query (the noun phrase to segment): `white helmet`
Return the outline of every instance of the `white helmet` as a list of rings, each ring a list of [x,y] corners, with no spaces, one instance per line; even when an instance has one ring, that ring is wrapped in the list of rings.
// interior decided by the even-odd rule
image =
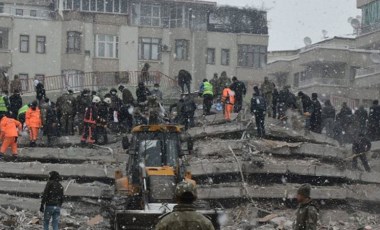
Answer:
[[[103,100],[106,104],[111,104],[112,100],[111,102],[111,98],[108,98],[108,97]]]
[[[100,103],[101,101],[100,97],[96,96],[94,96],[92,100],[93,103]]]

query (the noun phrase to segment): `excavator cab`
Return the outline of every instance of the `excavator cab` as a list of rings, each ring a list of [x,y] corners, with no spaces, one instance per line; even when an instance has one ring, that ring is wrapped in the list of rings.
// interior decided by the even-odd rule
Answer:
[[[175,204],[175,188],[178,183],[185,180],[195,185],[195,181],[191,179],[191,174],[187,169],[186,164],[183,158],[187,153],[192,151],[192,141],[183,134],[181,127],[173,125],[144,125],[135,127],[132,131],[132,137],[130,141],[124,140],[123,146],[128,148],[128,153],[129,157],[126,170],[126,175],[124,178],[119,171],[115,177],[116,195],[114,201],[118,202],[115,206],[114,225],[114,229],[152,229],[155,225],[162,214],[172,211]],[[200,210],[201,213],[207,214],[217,223],[218,212],[214,210]],[[185,145],[185,149],[181,148]]]

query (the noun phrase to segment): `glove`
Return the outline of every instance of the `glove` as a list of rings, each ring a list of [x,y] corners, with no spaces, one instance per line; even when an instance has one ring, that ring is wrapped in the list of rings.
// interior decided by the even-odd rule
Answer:
[[[44,205],[42,203],[40,207],[40,212],[44,212]]]

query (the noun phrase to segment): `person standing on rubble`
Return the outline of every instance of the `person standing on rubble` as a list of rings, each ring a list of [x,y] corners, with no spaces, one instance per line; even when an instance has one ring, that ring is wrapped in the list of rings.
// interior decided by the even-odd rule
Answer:
[[[229,88],[231,87],[227,84],[226,86],[225,84],[222,94],[221,101],[224,106],[224,117],[227,122],[231,122],[231,114],[233,111],[234,106],[236,102],[236,95],[234,91]]]
[[[318,99],[318,94],[316,93],[312,93],[312,110],[310,118],[310,125],[311,131],[317,133],[321,133],[322,131],[322,117],[321,119],[322,108],[320,103]]]
[[[352,165],[354,169],[358,169],[358,159],[359,157],[362,162],[363,166],[367,172],[371,172],[371,169],[368,162],[367,158],[365,154],[369,151],[371,150],[371,144],[370,140],[366,137],[365,137],[364,133],[359,133],[358,138],[355,138],[352,145],[352,151],[354,155]]]
[[[3,158],[4,153],[5,154],[8,147],[11,147],[12,155],[17,159],[18,154],[17,143],[17,139],[19,134],[22,130],[22,124],[18,121],[10,117],[10,115],[2,115],[0,123],[0,129],[1,131],[0,138],[2,142],[0,153],[0,160],[4,159]]]
[[[326,128],[326,135],[331,138],[335,137],[334,136],[334,123],[336,115],[336,111],[334,107],[332,105],[330,100],[326,100],[324,104],[325,105],[322,110],[322,116],[321,114],[322,122],[322,129],[325,128]]]
[[[197,193],[195,185],[191,183],[183,181],[178,184],[175,190],[175,194],[178,205],[174,206],[173,212],[167,214],[161,215],[159,223],[155,226],[155,230],[196,230],[194,229],[203,230],[214,230],[212,223],[208,218],[197,212],[193,204],[197,198]]]
[[[210,84],[214,85],[213,86],[214,100],[218,100],[218,96],[221,94],[218,94],[219,90],[218,85],[218,73],[214,73],[213,78],[210,80]]]
[[[299,205],[299,206],[296,213],[296,219],[293,224],[293,230],[316,230],[317,228],[317,224],[319,216],[319,211],[314,201],[310,198],[311,188],[310,184],[304,184],[297,190],[297,194],[296,198]]]
[[[151,94],[151,93],[147,87],[145,86],[144,82],[139,82],[138,84],[138,88],[136,89],[137,103],[142,103],[147,102],[148,98]]]
[[[203,82],[200,87],[199,94],[199,95],[203,97],[203,115],[210,115],[210,111],[212,106],[213,98],[213,86],[209,83],[207,79],[204,79]]]
[[[270,107],[272,106],[273,100],[273,92],[275,88],[275,86],[273,82],[271,80],[270,82],[267,76],[266,78],[265,76],[264,81],[261,86],[261,92],[263,97],[264,97],[267,104],[267,109],[269,118],[270,117],[272,117],[272,112]]]
[[[84,129],[83,134],[81,140],[81,144],[85,144],[87,143],[92,144],[96,143],[94,138],[96,134],[95,132],[96,124],[99,119],[98,108],[98,106],[101,101],[101,100],[98,96],[94,96],[92,100],[92,104],[85,109],[84,119],[83,121],[84,125]]]
[[[163,99],[163,94],[161,90],[160,91],[160,86],[157,82],[156,84],[155,82],[153,90],[151,91],[152,95],[156,97],[159,101],[162,101]]]
[[[186,130],[192,127],[194,127],[194,115],[197,108],[196,104],[190,94],[189,94],[187,95],[186,95],[183,101],[183,105],[179,108],[181,109],[180,113],[183,118],[182,120],[183,122],[182,124],[184,125]]]
[[[119,88],[119,90],[122,94],[122,101],[124,105],[134,105],[134,102],[135,100],[131,91],[123,85],[119,85],[118,90]]]
[[[86,108],[91,105],[92,98],[91,93],[92,92],[88,89],[84,89],[81,93],[81,94],[77,96],[76,100],[76,104],[77,108],[76,108],[78,124],[78,128],[79,134],[83,134],[84,125],[83,121]],[[58,114],[58,118],[60,118],[60,114]]]
[[[304,115],[305,119],[305,134],[306,134],[310,133],[311,127],[311,117],[313,110],[313,103],[309,96],[300,91],[298,94],[298,96],[301,100],[302,106],[302,114]]]
[[[74,135],[74,117],[76,113],[76,108],[77,108],[76,104],[76,100],[73,94],[74,93],[72,89],[68,89],[67,92],[57,99],[57,105],[59,112],[61,115],[60,123],[61,123],[62,134],[65,136],[68,135]]]
[[[13,92],[13,93],[9,98],[10,109],[11,115],[12,118],[17,119],[18,111],[22,106],[23,103],[22,98],[20,95],[20,93],[16,88]]]
[[[39,130],[42,126],[41,113],[40,109],[38,108],[37,101],[33,101],[30,107],[27,111],[25,116],[26,120],[25,122],[29,130],[30,136],[30,147],[36,147],[36,142],[38,138],[39,134]]]
[[[265,137],[265,119],[267,107],[267,104],[265,99],[262,95],[261,97],[259,89],[256,85],[253,89],[255,91],[251,100],[251,106],[250,111],[251,109],[251,114],[255,116],[255,118],[257,130],[258,137],[261,138]]]
[[[374,100],[371,107],[370,107],[368,119],[368,133],[371,140],[378,140],[380,137],[380,107],[379,102],[378,100]]]
[[[233,91],[235,92],[235,98],[234,111],[235,113],[239,113],[241,111],[243,103],[243,98],[245,97],[246,93],[246,88],[245,84],[241,81],[238,80],[236,76],[235,76],[233,77],[232,78],[232,82],[233,82],[229,88]]]
[[[59,230],[60,213],[64,198],[64,189],[60,182],[62,179],[58,172],[52,170],[49,174],[49,178],[42,195],[42,199],[40,209],[41,212],[44,213],[44,218],[43,222],[44,230],[49,230],[50,219],[52,219],[52,226],[53,230]]]

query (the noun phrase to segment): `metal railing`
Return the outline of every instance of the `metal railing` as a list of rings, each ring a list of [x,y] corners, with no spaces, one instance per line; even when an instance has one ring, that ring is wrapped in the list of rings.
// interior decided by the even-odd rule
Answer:
[[[319,85],[338,86],[346,86],[348,85],[348,81],[346,79],[336,78],[310,78],[312,79],[308,79],[301,81],[299,81],[299,87],[306,87],[315,85]]]
[[[144,82],[146,86],[150,87],[155,84],[159,84],[162,91],[174,89],[178,88],[177,81],[174,79],[158,71],[151,71],[144,73],[140,71],[123,71],[121,72],[91,72],[83,73],[67,74],[52,76],[47,76],[40,80],[43,85],[44,85],[46,92],[55,91],[63,91],[70,88],[75,91],[79,91],[87,88],[93,90],[97,90],[103,88],[107,88],[116,87],[120,84],[133,87],[137,86],[139,82]],[[34,83],[35,79],[21,79],[24,93],[30,93],[35,91],[35,85]]]
[[[374,66],[370,66],[366,68],[361,68],[356,70],[356,74],[355,78],[359,78],[368,76],[380,73],[380,65],[372,65]]]

